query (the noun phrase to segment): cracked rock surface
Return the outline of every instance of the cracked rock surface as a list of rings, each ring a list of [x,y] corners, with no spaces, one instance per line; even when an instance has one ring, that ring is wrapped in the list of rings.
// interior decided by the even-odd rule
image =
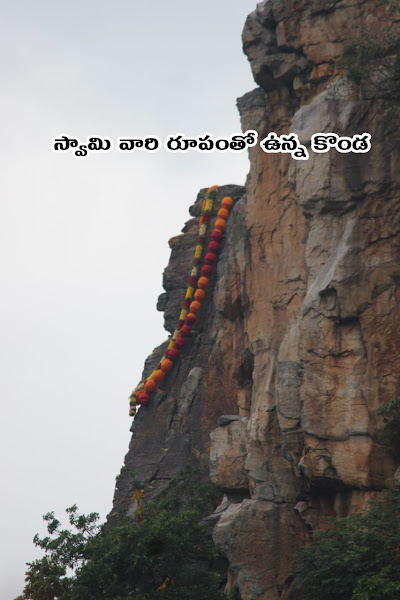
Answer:
[[[212,519],[214,543],[229,562],[227,590],[239,587],[242,600],[296,600],[296,584],[289,579],[294,550],[307,541],[309,530],[320,527],[329,516],[345,516],[379,494],[388,478],[399,477],[399,461],[389,449],[383,422],[376,414],[380,405],[400,395],[399,363],[400,355],[400,121],[386,122],[374,98],[366,97],[339,66],[346,41],[364,30],[378,36],[391,22],[392,30],[400,26],[375,0],[263,0],[245,22],[243,42],[258,88],[238,100],[243,130],[256,129],[260,135],[296,133],[307,147],[313,132],[333,132],[343,135],[370,132],[372,147],[367,154],[311,153],[308,161],[295,161],[287,154],[266,154],[257,146],[250,149],[250,170],[245,188],[225,185],[219,192],[235,199],[215,273],[192,341],[160,392],[136,416],[124,474],[118,482],[111,521],[122,503],[134,510],[129,490],[131,472],[143,483],[145,503],[160,494],[186,461],[198,466],[204,479],[210,475],[225,497]],[[183,234],[171,239],[171,260],[164,274],[165,291],[159,302],[169,332],[177,321],[192,259],[202,195],[198,196]],[[146,361],[145,374],[149,373],[161,351]]]

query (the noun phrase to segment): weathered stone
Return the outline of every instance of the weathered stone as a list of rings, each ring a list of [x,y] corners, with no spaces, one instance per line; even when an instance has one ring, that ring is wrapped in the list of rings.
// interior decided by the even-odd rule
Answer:
[[[301,412],[300,387],[302,378],[302,372],[301,365],[294,361],[277,361],[277,373],[276,394],[278,417],[281,430],[284,431],[295,428],[299,423]]]
[[[134,511],[135,507],[131,492],[132,477],[143,484],[144,490],[143,502],[147,503],[166,490],[170,478],[176,476],[184,465],[189,462],[199,467],[202,477],[208,479],[210,442],[209,435],[221,415],[238,412],[238,393],[234,378],[236,365],[232,364],[232,369],[219,373],[221,357],[221,341],[216,334],[227,321],[221,312],[214,314],[213,297],[218,279],[215,272],[211,277],[210,287],[192,334],[181,354],[181,358],[157,391],[152,394],[151,400],[147,406],[139,408],[131,429],[133,434],[125,461],[126,470],[119,479],[115,494],[113,510],[109,517],[110,522],[115,522],[120,505],[125,504]],[[171,259],[164,278],[167,290],[162,300],[166,328],[171,331],[176,325],[182,305],[189,273],[193,262],[194,247],[198,233],[198,218],[206,189],[200,192],[191,212],[195,218],[190,220],[183,234],[171,240]],[[222,198],[229,194],[237,204],[245,192],[243,186],[227,185],[219,188],[212,218],[215,219]],[[166,349],[166,341],[146,359],[143,378],[147,377],[155,368]],[[222,241],[218,263],[223,264],[226,242]],[[231,322],[232,332],[238,327],[238,323]],[[241,356],[245,353],[244,344],[241,345]]]
[[[267,99],[265,92],[261,88],[257,88],[237,99],[237,105],[241,118],[241,123],[243,131],[250,130],[257,130],[259,137],[259,142],[268,132],[268,122]]]
[[[167,302],[167,293],[163,292],[165,293],[160,294],[157,301],[156,309],[161,312],[163,312],[166,310]]]
[[[395,472],[394,475],[394,481],[397,483],[395,484],[400,484],[400,467],[398,467]]]
[[[290,507],[260,500],[245,500],[239,504],[233,504],[223,513],[214,530],[213,539],[219,551],[228,558],[232,575],[230,585],[239,587],[242,598],[253,600],[272,600],[280,598],[282,591],[289,584],[288,575],[296,549],[302,545],[307,538],[307,529],[298,515]]]
[[[243,129],[256,129],[260,134],[296,132],[311,154],[307,161],[296,161],[287,154],[265,154],[258,145],[250,150],[250,171],[245,187],[224,186],[218,196],[231,195],[235,198],[218,259],[193,335],[177,364],[147,407],[138,410],[126,464],[128,471],[118,482],[113,514],[123,502],[134,509],[129,490],[132,470],[143,483],[145,502],[164,492],[172,475],[187,461],[197,465],[206,479],[211,465],[211,478],[236,502],[213,517],[215,542],[229,560],[228,587],[239,587],[242,600],[296,600],[297,587],[289,581],[293,551],[307,541],[307,530],[322,527],[329,516],[340,517],[364,508],[369,498],[377,497],[388,479],[398,478],[399,462],[381,441],[382,420],[376,414],[381,403],[400,395],[398,368],[400,352],[400,170],[399,117],[386,126],[380,106],[344,75],[340,60],[345,42],[355,38],[367,22],[372,36],[381,34],[389,22],[396,32],[400,22],[392,21],[384,4],[377,9],[374,1],[264,0],[247,19],[243,36],[244,46],[259,88],[238,101]],[[166,292],[159,301],[168,330],[172,330],[179,315],[193,253],[204,189],[190,210],[192,217],[182,235],[171,240],[171,260],[164,277]],[[372,148],[367,154],[313,153],[309,147],[312,133],[322,131],[348,135],[371,132]],[[156,352],[146,364],[146,374],[158,358]],[[240,502],[248,491],[252,499]]]
[[[223,513],[227,510],[231,503],[226,494],[224,494],[223,498],[220,504],[219,504],[211,515],[209,515],[202,519],[202,523],[207,526],[209,535],[211,535],[217,523],[221,517]]]
[[[223,490],[248,489],[248,480],[245,468],[245,459],[247,450],[246,445],[247,436],[246,433],[246,427],[247,419],[240,419],[240,417],[226,421],[226,416],[223,416],[224,424],[218,428],[211,432],[210,465],[210,478],[215,483]]]

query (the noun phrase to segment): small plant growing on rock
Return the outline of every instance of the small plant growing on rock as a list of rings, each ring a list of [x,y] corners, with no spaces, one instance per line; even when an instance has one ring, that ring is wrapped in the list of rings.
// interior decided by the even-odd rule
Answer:
[[[346,45],[342,65],[352,79],[363,88],[366,97],[378,100],[386,119],[391,118],[400,108],[400,35],[389,31],[382,35],[374,35],[367,31],[363,31],[359,37]],[[400,15],[399,4],[393,0],[377,0],[377,5],[387,5],[387,9],[393,18],[393,23]]]
[[[390,401],[382,403],[382,404],[376,414],[381,417],[385,425],[384,429],[378,434],[378,441],[383,444],[387,444],[389,447],[388,452],[398,459],[400,455],[400,397],[396,397]]]
[[[120,470],[119,474],[116,477],[116,481],[118,482],[124,475],[127,471],[127,467],[124,465],[123,465]]]
[[[396,430],[396,433],[400,433],[400,397],[396,397],[388,402],[384,402],[380,407],[377,414],[382,417],[384,423]]]

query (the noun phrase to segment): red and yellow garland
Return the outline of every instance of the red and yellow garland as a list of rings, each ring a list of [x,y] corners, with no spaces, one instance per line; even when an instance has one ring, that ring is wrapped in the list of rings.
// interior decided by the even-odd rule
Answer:
[[[229,213],[233,203],[232,198],[228,197],[223,198],[217,217],[205,257],[200,277],[198,279],[198,270],[205,243],[205,237],[213,206],[215,193],[219,186],[213,186],[208,189],[203,202],[199,226],[199,236],[196,245],[193,264],[182,308],[176,328],[171,338],[166,352],[157,367],[145,381],[138,384],[131,394],[129,416],[135,416],[137,405],[145,406],[150,400],[149,394],[155,391],[180,355],[181,350],[190,334],[194,323],[201,308],[201,303],[205,296],[205,291],[208,287],[213,265],[216,261],[220,243]],[[197,287],[195,291],[196,282]]]

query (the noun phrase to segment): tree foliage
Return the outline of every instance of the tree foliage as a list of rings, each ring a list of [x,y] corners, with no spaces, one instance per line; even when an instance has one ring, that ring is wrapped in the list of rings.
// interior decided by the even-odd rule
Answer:
[[[33,541],[35,545],[45,551],[45,556],[28,564],[26,579],[27,584],[24,590],[24,598],[35,600],[51,600],[66,597],[72,585],[73,579],[68,573],[72,573],[86,560],[86,548],[89,540],[97,535],[99,531],[97,523],[99,516],[96,512],[86,516],[78,514],[76,505],[66,509],[71,529],[61,529],[61,523],[55,516],[53,512],[49,512],[42,517],[47,525],[48,536],[41,538],[36,534]]]
[[[220,600],[223,596],[220,590],[219,575],[210,568],[215,550],[201,522],[202,517],[212,511],[216,503],[216,493],[211,484],[199,485],[197,474],[187,468],[182,477],[172,481],[169,493],[159,501],[152,503],[142,511],[142,520],[140,524],[126,514],[121,516],[119,524],[113,528],[99,527],[96,512],[89,515],[78,515],[76,506],[67,509],[70,524],[74,531],[63,529],[52,512],[44,516],[49,535],[42,539],[35,535],[34,543],[45,551],[45,557],[28,564],[24,599],[36,600],[126,600],[134,598],[138,600],[205,600]]]
[[[400,397],[396,397],[388,402],[383,402],[377,412],[378,416],[382,417],[384,423],[394,428],[394,432],[398,434],[400,433]]]
[[[384,428],[378,432],[377,437],[378,442],[384,447],[386,447],[386,451],[393,456],[397,461],[400,457],[400,397],[396,397],[391,400],[382,403],[377,413],[378,416],[382,417]]]
[[[294,572],[302,588],[301,600],[377,600],[400,600],[400,488],[389,488],[381,501],[371,502],[366,512],[362,514],[356,514],[334,521],[328,529],[315,532],[313,542],[301,550],[298,555]]]

